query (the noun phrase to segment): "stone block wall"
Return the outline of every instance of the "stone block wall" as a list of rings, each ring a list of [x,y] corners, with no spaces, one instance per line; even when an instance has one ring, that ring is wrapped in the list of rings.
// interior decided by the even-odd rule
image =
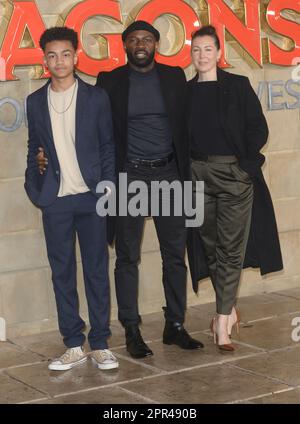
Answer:
[[[28,200],[23,189],[27,147],[27,130],[24,121],[19,129],[11,133],[0,131],[0,316],[5,318],[8,329],[8,337],[38,332],[57,328],[56,311],[51,280],[51,276],[46,253],[40,213]],[[267,160],[263,170],[273,198],[279,229],[285,267],[284,271],[261,278],[259,272],[251,269],[244,271],[239,296],[293,287],[300,284],[300,186],[299,182],[300,160],[300,109],[290,110],[267,111],[266,90],[261,99],[270,129],[270,137],[264,152]],[[152,220],[146,220],[140,272],[140,312],[143,314],[160,310],[164,303],[163,289],[161,282],[161,261],[155,229]],[[253,63],[235,41],[229,38],[226,46],[228,62],[232,65],[231,72],[247,75],[256,90],[260,81],[286,80],[291,78],[291,69],[265,64],[262,69]],[[19,67],[14,71],[19,81],[0,82],[0,98],[11,97],[22,103],[27,95],[43,85],[44,81],[30,79],[34,76],[34,69],[30,67]],[[50,0],[35,0],[47,27],[63,23],[68,11],[79,2],[75,0],[54,1]],[[88,21],[83,32],[86,43],[85,47],[91,55],[95,54],[95,47],[89,37],[95,30],[121,32],[124,26],[106,18],[96,17]],[[176,37],[173,21],[167,16],[162,16],[157,20],[156,25],[163,35],[161,51],[167,53],[173,44],[172,37]],[[213,292],[209,281],[203,281],[198,297],[192,292],[190,282],[188,286],[188,305],[203,303],[213,300]],[[120,0],[123,24],[128,23],[146,1]],[[7,1],[0,1],[0,44],[2,43],[9,17]],[[112,319],[117,317],[113,272],[115,257],[114,249],[110,249],[110,271],[111,281]],[[80,259],[78,254],[78,282],[83,317],[88,316],[84,292]],[[14,113],[12,107],[7,105],[0,108],[0,121],[9,126],[14,119]],[[185,0],[201,16],[206,14],[206,1]],[[188,78],[193,77],[193,70],[191,66],[185,70]],[[80,75],[85,81],[94,83],[95,79],[84,75]],[[240,2],[227,0],[232,7],[240,7]],[[288,95],[284,94],[286,100],[293,101]]]

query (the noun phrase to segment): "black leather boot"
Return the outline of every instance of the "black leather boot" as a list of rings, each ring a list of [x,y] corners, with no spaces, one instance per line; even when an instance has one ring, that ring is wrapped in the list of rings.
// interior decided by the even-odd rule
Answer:
[[[133,325],[129,326],[125,326],[125,333],[127,350],[133,358],[141,358],[153,355],[153,353],[151,349],[147,346],[142,337],[138,325]]]
[[[166,321],[164,330],[163,335],[163,343],[169,345],[175,344],[184,349],[190,350],[203,348],[205,346],[201,342],[194,339],[189,335],[181,323],[175,322]]]

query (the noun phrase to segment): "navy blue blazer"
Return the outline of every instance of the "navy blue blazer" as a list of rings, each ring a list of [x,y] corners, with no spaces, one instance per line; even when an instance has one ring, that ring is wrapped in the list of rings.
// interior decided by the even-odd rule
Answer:
[[[83,179],[90,190],[96,195],[96,187],[99,182],[106,180],[115,182],[115,151],[110,102],[108,96],[104,90],[86,83],[76,76],[78,80],[78,90],[76,106],[76,113],[75,146],[79,165]],[[38,207],[48,206],[54,202],[58,194],[60,183],[60,167],[54,143],[50,117],[48,108],[47,91],[50,80],[41,88],[27,97],[27,111],[29,138],[28,145],[27,167],[25,175],[25,189],[31,201]],[[48,161],[48,166],[43,175],[39,174],[36,158],[39,147],[43,147]]]

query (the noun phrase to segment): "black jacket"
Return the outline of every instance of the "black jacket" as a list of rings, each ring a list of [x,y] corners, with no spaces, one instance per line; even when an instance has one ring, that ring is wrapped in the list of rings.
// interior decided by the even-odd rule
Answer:
[[[184,101],[186,90],[186,80],[185,75],[182,69],[178,67],[173,67],[157,63],[155,64],[160,81],[162,93],[169,121],[173,139],[173,149],[179,172],[182,181],[188,179],[189,175],[189,153],[185,122],[185,105]],[[114,134],[116,146],[116,159],[117,173],[124,171],[127,156],[128,140],[128,109],[129,87],[129,64],[119,67],[110,72],[101,72],[98,76],[96,85],[104,89],[109,96],[111,104],[113,119]],[[114,220],[109,219],[108,232],[108,241],[111,243],[114,237]]]
[[[259,267],[262,275],[268,273],[281,270],[283,265],[275,217],[271,197],[263,176],[261,169],[265,159],[259,150],[267,143],[268,127],[260,103],[247,77],[231,74],[218,68],[219,94],[219,110],[221,123],[228,143],[232,148],[239,161],[240,167],[250,174],[253,183],[254,193],[251,226],[244,264],[244,268],[249,267]],[[188,255],[194,291],[198,291],[198,281],[208,276],[208,268],[202,243],[197,231],[190,228],[188,232]],[[187,94],[186,117],[189,130],[190,128],[191,110],[193,87],[197,82],[198,75],[187,83]]]

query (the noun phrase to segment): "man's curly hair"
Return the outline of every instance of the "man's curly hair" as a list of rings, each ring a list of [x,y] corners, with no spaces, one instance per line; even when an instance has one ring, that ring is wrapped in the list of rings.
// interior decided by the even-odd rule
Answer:
[[[76,33],[73,29],[66,27],[53,27],[44,31],[44,32],[41,36],[39,42],[39,44],[42,50],[45,51],[46,45],[48,43],[54,41],[69,41],[73,44],[74,50],[77,50],[78,46],[78,38],[77,31]]]

